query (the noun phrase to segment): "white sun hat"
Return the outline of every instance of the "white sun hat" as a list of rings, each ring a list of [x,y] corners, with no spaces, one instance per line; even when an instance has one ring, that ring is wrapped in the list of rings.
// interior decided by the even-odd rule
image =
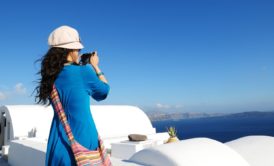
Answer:
[[[55,47],[71,49],[80,49],[84,48],[80,40],[79,34],[76,29],[73,28],[68,26],[61,26],[57,28],[49,35],[48,41],[48,45],[51,47]]]

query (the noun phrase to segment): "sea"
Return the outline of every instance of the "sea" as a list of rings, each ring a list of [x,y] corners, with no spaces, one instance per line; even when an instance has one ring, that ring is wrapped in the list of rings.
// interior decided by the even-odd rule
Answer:
[[[154,126],[157,132],[167,132],[167,127],[171,126],[176,128],[177,133],[177,137],[181,140],[198,137],[204,137],[214,139],[223,143],[240,138],[245,136],[254,135],[261,135],[274,136],[274,115],[269,116],[247,117],[217,117],[194,119],[171,120],[157,121],[152,121],[153,128]]]

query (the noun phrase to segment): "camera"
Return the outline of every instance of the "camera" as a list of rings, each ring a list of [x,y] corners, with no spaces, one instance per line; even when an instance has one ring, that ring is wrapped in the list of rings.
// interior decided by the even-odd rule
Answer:
[[[81,58],[79,63],[81,64],[79,65],[85,65],[90,63],[90,57],[94,55],[96,53],[94,52],[90,53],[85,53],[81,55]]]

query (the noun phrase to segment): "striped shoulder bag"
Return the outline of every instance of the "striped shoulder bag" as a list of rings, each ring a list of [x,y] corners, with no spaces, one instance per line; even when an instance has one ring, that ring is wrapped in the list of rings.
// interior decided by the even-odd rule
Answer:
[[[99,146],[96,150],[92,151],[84,147],[75,140],[72,132],[67,120],[67,118],[64,111],[56,88],[53,84],[53,89],[51,93],[51,99],[56,112],[64,128],[70,142],[71,146],[77,165],[78,166],[112,166],[109,155],[108,155],[106,150],[103,144],[103,142],[99,135],[98,134]]]

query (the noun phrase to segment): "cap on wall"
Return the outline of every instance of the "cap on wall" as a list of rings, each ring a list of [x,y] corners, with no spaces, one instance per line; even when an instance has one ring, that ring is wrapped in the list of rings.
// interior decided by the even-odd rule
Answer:
[[[71,49],[81,49],[85,47],[81,44],[81,43],[80,39],[79,34],[76,29],[73,28],[68,26],[61,26],[57,28],[49,35],[48,42],[49,46],[51,47],[55,47]]]

